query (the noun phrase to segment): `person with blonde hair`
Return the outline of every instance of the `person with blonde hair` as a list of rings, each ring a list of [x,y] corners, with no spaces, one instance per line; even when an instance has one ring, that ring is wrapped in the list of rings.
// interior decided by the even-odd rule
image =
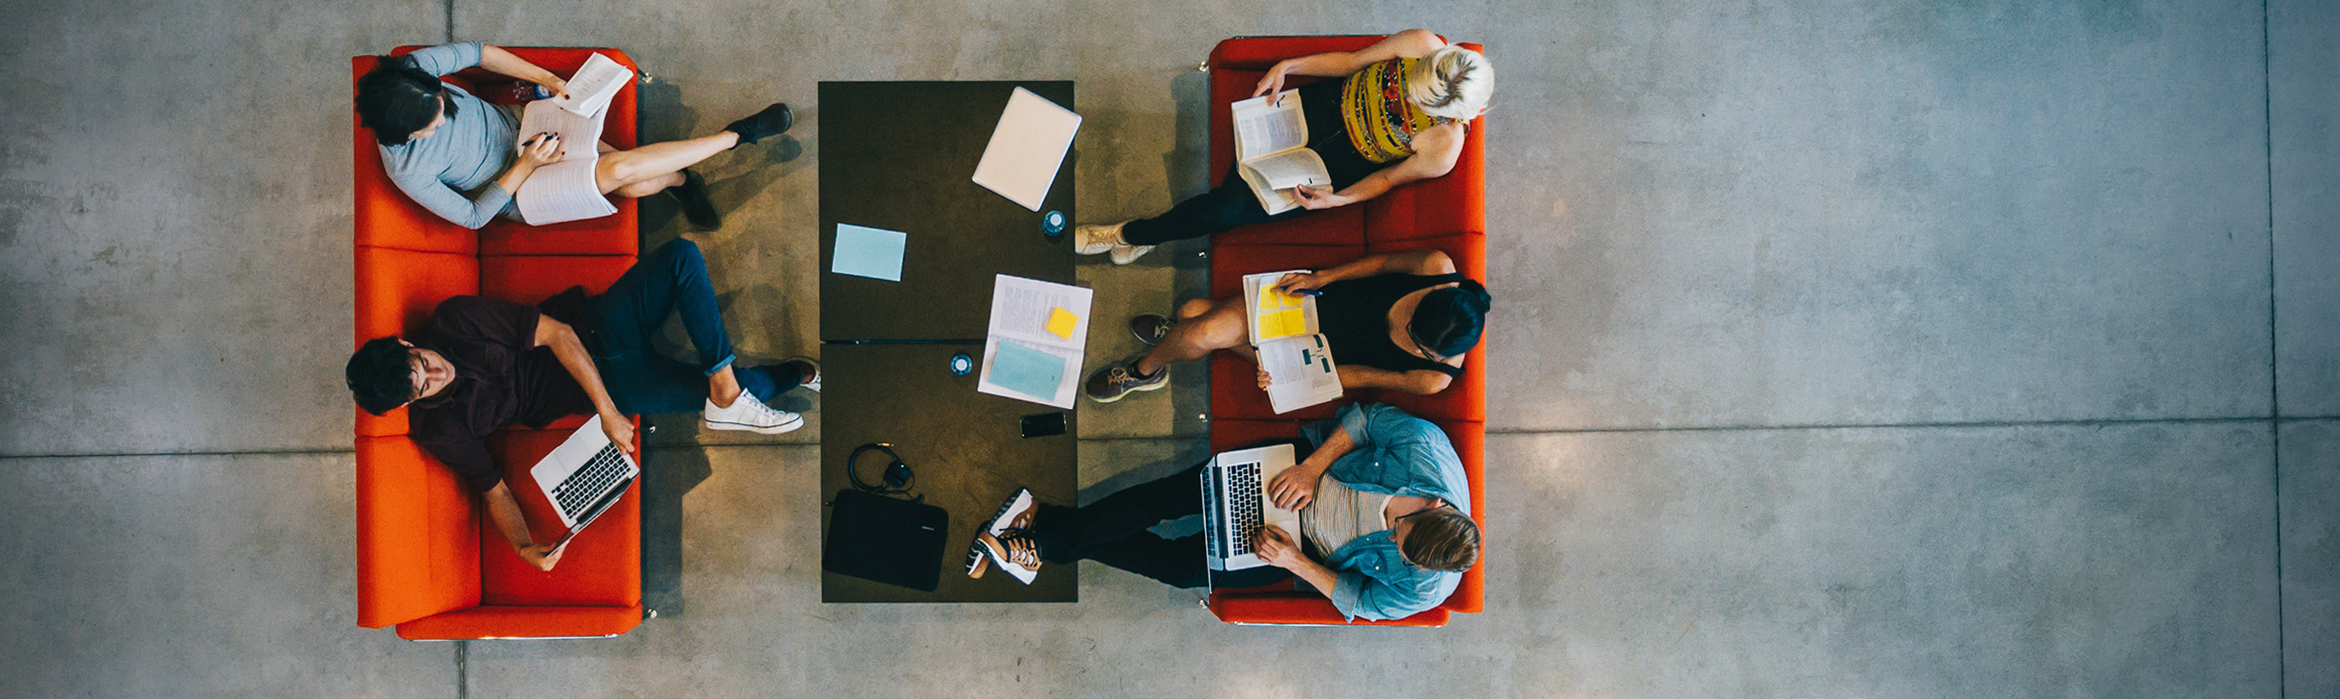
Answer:
[[[1086,255],[1109,254],[1114,264],[1128,264],[1160,244],[1173,240],[1200,237],[1244,225],[1303,216],[1312,211],[1367,201],[1405,183],[1447,175],[1459,160],[1469,123],[1487,109],[1493,90],[1493,69],[1483,54],[1449,44],[1427,29],[1402,31],[1360,51],[1322,53],[1277,62],[1258,83],[1253,96],[1282,92],[1287,76],[1347,77],[1315,83],[1297,89],[1310,138],[1308,147],[1325,161],[1332,188],[1299,187],[1295,191],[1301,207],[1272,216],[1232,166],[1217,188],[1185,200],[1162,215],[1107,225],[1091,224],[1076,227],[1076,252]]]

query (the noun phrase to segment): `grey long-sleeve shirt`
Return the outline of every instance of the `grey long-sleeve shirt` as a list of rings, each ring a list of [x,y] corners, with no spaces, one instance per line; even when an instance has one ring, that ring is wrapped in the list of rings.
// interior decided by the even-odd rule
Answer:
[[[456,114],[427,138],[413,140],[398,146],[379,146],[386,173],[402,191],[429,210],[465,228],[479,229],[512,206],[512,195],[492,181],[514,162],[518,122],[512,114],[483,101],[460,88],[449,85],[446,92],[456,106]],[[480,64],[482,45],[474,41],[430,47],[408,54],[418,68],[433,75],[444,75]]]

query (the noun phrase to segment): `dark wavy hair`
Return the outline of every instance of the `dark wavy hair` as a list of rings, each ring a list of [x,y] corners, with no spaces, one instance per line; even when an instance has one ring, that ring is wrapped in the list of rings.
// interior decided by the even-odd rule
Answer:
[[[1432,290],[1421,299],[1412,316],[1411,331],[1415,340],[1425,348],[1443,357],[1452,357],[1466,352],[1477,345],[1482,336],[1485,314],[1490,309],[1491,297],[1478,281],[1465,279],[1458,286]]]
[[[408,57],[381,57],[381,64],[358,80],[355,107],[362,124],[374,133],[379,143],[386,146],[395,146],[407,143],[413,133],[430,125],[442,112],[450,119],[456,115],[458,105],[448,97],[445,84],[419,67]]]
[[[365,342],[352,356],[345,370],[347,385],[359,407],[374,415],[382,415],[412,401],[415,393],[408,349],[395,337],[382,337]]]

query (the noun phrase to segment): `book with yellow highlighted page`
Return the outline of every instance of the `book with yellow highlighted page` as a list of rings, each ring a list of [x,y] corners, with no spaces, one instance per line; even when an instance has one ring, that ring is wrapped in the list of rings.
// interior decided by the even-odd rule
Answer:
[[[1244,287],[1251,344],[1259,351],[1260,365],[1271,377],[1267,391],[1273,410],[1279,414],[1329,401],[1342,396],[1340,381],[1325,337],[1321,334],[1315,296],[1286,293],[1276,285],[1287,274],[1304,273],[1308,270],[1290,270],[1245,276]]]

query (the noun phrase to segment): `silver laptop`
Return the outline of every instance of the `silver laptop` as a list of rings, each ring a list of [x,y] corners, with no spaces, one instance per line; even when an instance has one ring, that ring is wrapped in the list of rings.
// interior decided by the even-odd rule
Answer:
[[[640,469],[633,459],[618,449],[603,432],[601,418],[596,415],[531,469],[532,476],[567,528],[567,532],[554,547],[561,548],[617,501],[640,475]]]
[[[1266,485],[1279,473],[1295,464],[1293,445],[1279,445],[1228,452],[1217,455],[1202,473],[1206,547],[1210,569],[1221,571],[1242,570],[1267,565],[1253,550],[1253,536],[1266,524],[1274,524],[1297,539],[1301,535],[1298,512],[1277,508],[1272,502]]]

